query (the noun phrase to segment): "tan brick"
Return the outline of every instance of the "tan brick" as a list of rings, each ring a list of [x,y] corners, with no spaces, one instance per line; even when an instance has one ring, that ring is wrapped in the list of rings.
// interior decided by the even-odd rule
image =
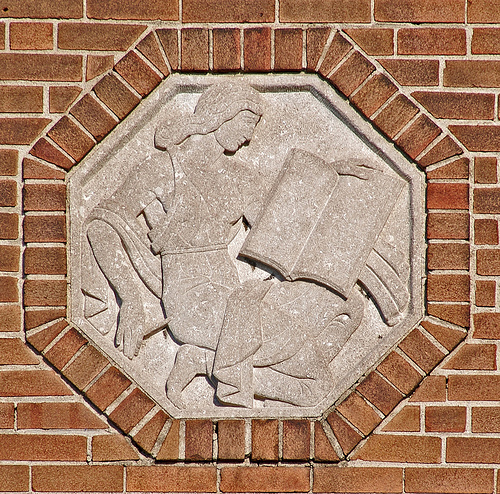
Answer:
[[[367,493],[397,493],[402,492],[403,485],[403,470],[400,468],[381,468],[367,467],[363,468],[351,467],[343,468],[328,467],[324,468],[314,468],[313,492],[344,493],[348,492]]]
[[[229,22],[242,23],[255,22],[259,23],[272,22],[275,20],[274,11],[274,4],[272,0],[255,0],[251,1],[245,0],[206,0],[202,3],[192,0],[184,0],[182,18],[184,22],[210,22],[222,23]]]
[[[482,275],[500,275],[500,251],[492,249],[482,249],[477,251],[477,258],[476,262],[477,268],[477,274]]]
[[[97,141],[101,141],[115,127],[118,122],[97,102],[97,100],[90,95],[86,95],[75,105],[72,108],[70,113],[90,132]]]
[[[240,29],[228,28],[226,29],[213,29],[213,65],[214,71],[226,71],[239,70],[241,67],[240,52]]]
[[[475,305],[479,307],[495,307],[496,303],[496,282],[493,280],[477,280],[475,287]]]
[[[0,17],[23,18],[60,18],[64,19],[77,18],[81,17],[83,13],[83,7],[82,0],[69,0],[60,5],[56,5],[50,0],[14,0],[8,3],[8,8],[0,11]]]
[[[449,351],[453,350],[466,336],[467,332],[456,329],[447,327],[427,321],[422,321],[421,326],[435,338],[440,343]]]
[[[26,306],[66,306],[67,297],[67,282],[64,280],[34,280],[30,279],[25,281],[24,286],[24,300]]]
[[[283,450],[282,455],[284,460],[309,460],[310,456],[310,422],[307,420],[283,420]]]
[[[314,421],[314,457],[315,461],[324,462],[332,462],[339,461],[339,457],[333,448],[324,430],[322,424],[318,421]]]
[[[224,460],[243,460],[245,457],[245,422],[242,420],[222,420],[217,423],[218,435],[218,458]]]
[[[66,274],[66,249],[62,247],[34,247],[28,246],[24,252],[24,270],[25,274]]]
[[[0,332],[15,332],[20,331],[22,327],[21,322],[21,309],[18,305],[4,304],[0,306]]]
[[[59,166],[65,169],[65,170],[69,170],[73,165],[73,161],[64,154],[58,149],[50,142],[44,138],[40,138],[31,149],[30,154],[48,162]]]
[[[207,28],[189,28],[181,30],[181,66],[183,71],[196,71],[207,72],[209,69],[209,34]]]
[[[104,410],[121,395],[121,393],[127,389],[132,382],[122,374],[119,370],[114,367],[111,367],[87,390],[86,395],[100,410]]]
[[[179,435],[180,429],[180,420],[173,420],[166,437],[156,457],[158,461],[159,460],[179,460],[179,451],[180,439]]]
[[[0,276],[0,302],[18,302],[19,298],[19,294],[18,279],[14,277],[8,276]]]
[[[377,110],[396,92],[397,88],[387,77],[382,74],[376,74],[358,91],[350,99],[353,104],[358,108],[368,117],[370,117]]]
[[[55,320],[62,317],[66,316],[66,308],[48,308],[50,309],[45,309],[27,310],[24,315],[24,321],[26,330],[32,329]]]
[[[252,422],[252,461],[278,461],[278,420],[266,420],[254,419]]]
[[[82,55],[43,54],[9,53],[0,54],[0,80],[19,80],[73,82],[77,82],[82,80]]]
[[[354,41],[359,46],[369,55],[392,55],[394,51],[394,42],[393,44],[394,32],[392,29],[380,28],[372,28],[368,29],[358,28],[346,29],[343,31],[350,36]]]
[[[21,492],[29,490],[30,476],[29,465],[2,465],[0,468],[0,490],[4,492]]]
[[[357,388],[358,393],[359,392],[381,411],[386,415],[391,412],[398,403],[403,399],[403,395],[395,388],[383,379],[380,375],[375,372],[371,372]]]
[[[405,151],[410,157],[414,159],[440,135],[441,129],[425,115],[420,115],[415,122],[412,123],[396,141],[397,145]]]
[[[159,43],[156,37],[154,32],[150,32],[137,46],[138,51],[143,55],[165,75],[166,77],[170,72],[166,63],[163,55],[160,49]]]
[[[418,108],[407,98],[403,95],[399,95],[394,99],[377,115],[373,121],[377,127],[389,137],[392,138],[418,113]]]
[[[23,113],[41,113],[43,110],[43,88],[38,86],[0,86],[0,112]],[[15,175],[12,173],[8,173],[8,175]],[[0,162],[4,161],[0,157]],[[17,158],[16,161],[16,167],[17,165]]]
[[[448,379],[448,399],[451,401],[496,401],[500,399],[500,376],[492,375],[451,375]]]
[[[302,50],[303,46],[302,33],[302,29],[276,29],[274,35],[275,35],[274,46],[275,51],[274,70],[285,70],[289,71],[302,69]]]
[[[331,427],[335,437],[346,455],[351,452],[354,448],[363,438],[360,434],[336,413],[335,412],[328,414],[327,421]]]
[[[480,338],[487,339],[500,339],[500,313],[481,313],[477,314],[474,314],[474,337],[480,339]]]
[[[399,344],[399,348],[405,353],[421,368],[428,373],[443,359],[444,355],[432,342],[417,329],[415,329]]]
[[[115,2],[111,0],[87,0],[87,14],[89,18],[102,19],[144,20],[179,20],[179,3],[173,0],[152,0],[147,2],[139,3],[133,0],[123,0],[119,2]]]
[[[447,439],[446,461],[456,463],[500,463],[500,438],[470,437],[451,437]]]
[[[94,142],[79,126],[66,116],[64,116],[52,127],[48,134],[53,140],[73,158],[78,161],[90,151],[94,145]]]
[[[463,23],[465,20],[465,0],[443,0],[438,2],[426,0],[401,0],[397,2],[393,2],[390,0],[376,0],[374,14],[377,21],[385,22],[440,23]]]
[[[472,422],[472,432],[477,433],[496,433],[500,432],[500,407],[473,407],[471,416]]]
[[[187,461],[208,461],[212,460],[213,434],[213,426],[211,420],[187,420],[185,424],[185,456]]]
[[[341,0],[334,2],[326,0],[319,0],[313,3],[306,0],[282,0],[280,3],[280,22],[347,22],[366,23],[370,22],[371,12],[370,0]]]
[[[400,412],[385,425],[382,429],[385,432],[420,432],[420,407],[416,406],[405,406]]]
[[[355,52],[328,78],[344,95],[349,96],[362,84],[375,69],[375,66],[362,55],[358,52]]]
[[[78,332],[74,328],[70,328],[58,342],[46,352],[45,357],[57,368],[61,370],[83,345],[84,346],[88,341]]]
[[[497,159],[494,157],[476,157],[474,160],[474,182],[477,183],[488,184],[492,184],[497,182]]]
[[[27,242],[66,242],[66,225],[65,216],[62,215],[58,216],[50,216],[26,216],[24,219],[24,240]]]
[[[20,338],[0,338],[0,365],[35,365],[40,363],[39,359],[25,344]]]
[[[93,461],[115,461],[138,460],[139,456],[135,450],[124,437],[118,434],[113,434],[111,435],[97,435],[92,438],[92,457]]]
[[[365,435],[370,434],[373,430],[382,420],[372,407],[357,393],[354,392],[349,395],[349,397],[336,407],[337,411],[345,417],[352,424]]]
[[[156,32],[160,41],[160,43],[164,50],[172,70],[178,70],[179,64],[178,29],[157,29]]]
[[[105,72],[109,71],[114,65],[114,55],[87,55],[86,73],[85,75],[86,81],[91,81]],[[66,109],[70,106],[68,105]]]
[[[439,62],[436,60],[420,59],[382,59],[378,60],[385,69],[401,84],[405,86],[437,86],[439,83]]]
[[[438,244],[431,244],[428,246],[427,257],[427,265],[430,270],[438,269],[453,270],[469,270],[470,247],[466,244],[448,243],[440,243]]]
[[[164,426],[168,418],[167,414],[161,410],[154,415],[154,416],[149,422],[142,427],[138,433],[134,435],[134,441],[141,447],[148,452],[151,452],[156,442],[158,437]]]
[[[161,81],[161,77],[155,72],[134,52],[129,52],[116,64],[115,69],[141,96],[147,96]]]
[[[460,158],[448,164],[435,169],[426,173],[429,179],[448,178],[456,178],[458,179],[462,178],[469,179],[469,158]],[[422,159],[418,161],[422,164]]]
[[[91,345],[88,345],[83,351],[65,370],[64,373],[65,377],[71,381],[76,386],[81,390],[85,387],[102,371],[109,361],[101,352]]]
[[[136,388],[130,393],[110,415],[109,418],[121,428],[124,432],[128,433],[154,406],[154,404],[143,392]]]
[[[438,407],[428,406],[425,409],[425,432],[464,432],[466,424],[466,407],[441,406]]]
[[[15,149],[0,149],[0,175],[5,176],[16,176],[18,169],[18,151]],[[5,91],[9,92],[11,87],[6,87]],[[28,91],[32,91],[31,87]],[[38,91],[38,87],[35,91]],[[4,91],[1,88],[0,91]]]
[[[467,344],[460,348],[443,367],[445,369],[472,370],[496,370],[496,352],[497,348],[496,345],[478,344]]]
[[[19,270],[20,250],[19,246],[6,246],[0,246],[0,271],[9,272],[16,272]]]
[[[99,99],[104,103],[122,120],[139,102],[139,98],[134,94],[113,74],[109,74],[100,80],[94,88],[94,90]]]
[[[423,376],[412,367],[405,359],[395,352],[391,352],[376,369],[404,394],[409,394],[420,382]]]
[[[412,402],[446,402],[446,376],[427,376],[413,394],[409,401]]]
[[[50,23],[30,23],[26,22],[20,23],[14,22],[10,24],[10,48],[13,50],[49,50],[53,49],[53,25]],[[60,24],[63,26],[66,24]]]
[[[30,396],[63,396],[73,394],[67,386],[54,371],[40,370],[20,371],[2,371],[2,380],[0,380],[0,396],[19,396],[23,397]]]
[[[265,72],[271,70],[271,32],[270,28],[253,28],[244,30],[244,70],[252,72]]]
[[[398,31],[398,54],[409,55],[466,55],[466,33],[464,29],[452,28],[403,28]]]
[[[73,86],[56,86],[50,88],[49,93],[49,111],[52,113],[64,113],[75,100],[81,92],[81,88]],[[87,74],[89,69],[89,61],[87,64]],[[89,80],[88,75],[87,76],[87,80]]]
[[[331,30],[325,27],[307,28],[306,35],[306,48],[307,68],[314,71],[322,54]]]
[[[496,0],[477,0],[468,3],[468,10],[467,12],[468,22],[473,23],[496,23],[500,22],[500,13],[498,9],[498,5]]]

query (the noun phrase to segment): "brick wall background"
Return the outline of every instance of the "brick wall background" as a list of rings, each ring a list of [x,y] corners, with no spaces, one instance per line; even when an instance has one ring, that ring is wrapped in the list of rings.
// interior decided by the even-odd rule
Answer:
[[[0,13],[0,492],[323,492],[500,493],[500,373],[497,364],[500,318],[498,283],[500,275],[498,158],[500,154],[500,0],[489,0],[132,0],[1,0]],[[423,322],[363,380],[319,420],[172,420],[69,324],[66,318],[66,174],[171,72],[317,72],[427,173],[427,314]]]

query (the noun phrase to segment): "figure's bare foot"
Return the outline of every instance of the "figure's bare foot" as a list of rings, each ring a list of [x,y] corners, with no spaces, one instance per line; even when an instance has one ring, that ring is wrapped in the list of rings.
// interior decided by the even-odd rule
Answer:
[[[118,325],[115,337],[115,346],[119,349],[130,359],[137,355],[141,345],[144,332],[144,314],[142,308],[142,303],[140,299],[133,302],[123,301],[120,310]]]

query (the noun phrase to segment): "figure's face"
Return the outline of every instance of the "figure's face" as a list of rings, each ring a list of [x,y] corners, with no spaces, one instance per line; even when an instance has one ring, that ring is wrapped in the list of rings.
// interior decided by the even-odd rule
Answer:
[[[261,117],[248,110],[242,110],[234,118],[224,123],[216,130],[215,135],[216,140],[226,151],[233,152],[237,151],[244,143],[251,140],[254,130],[260,118]]]

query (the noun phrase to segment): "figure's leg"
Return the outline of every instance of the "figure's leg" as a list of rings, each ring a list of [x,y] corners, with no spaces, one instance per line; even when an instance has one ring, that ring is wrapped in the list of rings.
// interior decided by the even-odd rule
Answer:
[[[118,348],[122,348],[125,355],[131,359],[138,352],[142,340],[144,319],[143,307],[138,288],[138,276],[124,248],[118,233],[109,225],[102,221],[96,220],[90,223],[87,234],[93,253],[100,268],[121,301],[118,324],[115,339],[115,344]]]
[[[197,375],[203,375],[210,376],[211,368],[213,364],[213,358],[214,352],[206,349],[187,344],[182,346],[178,349],[173,367],[167,379],[166,388],[167,396],[171,402],[179,408],[184,408],[184,404],[181,396],[183,391]]]

